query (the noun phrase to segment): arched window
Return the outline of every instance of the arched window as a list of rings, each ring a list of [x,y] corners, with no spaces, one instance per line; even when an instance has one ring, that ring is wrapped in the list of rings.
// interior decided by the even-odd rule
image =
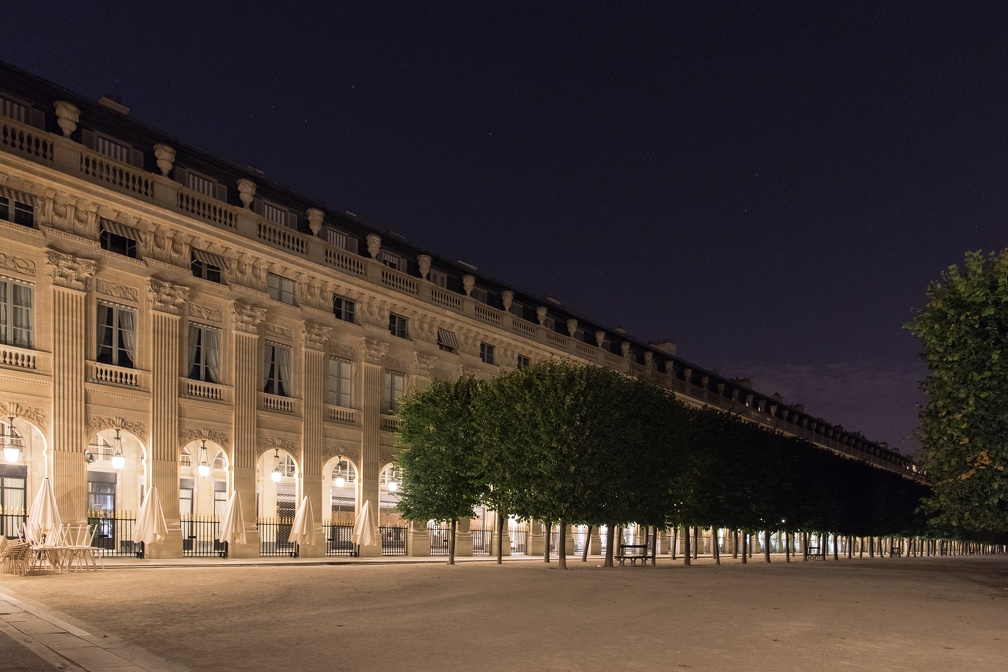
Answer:
[[[180,466],[185,467],[191,467],[192,465],[191,455],[186,448],[182,448],[180,452],[179,461]]]
[[[214,460],[213,467],[216,470],[225,470],[227,467],[227,457],[223,451],[219,451],[216,456]]]

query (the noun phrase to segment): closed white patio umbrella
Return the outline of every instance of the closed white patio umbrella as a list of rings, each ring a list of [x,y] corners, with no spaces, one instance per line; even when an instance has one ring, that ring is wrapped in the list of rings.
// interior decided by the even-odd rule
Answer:
[[[240,499],[239,491],[234,490],[232,495],[228,502],[220,524],[218,541],[231,543],[246,544],[245,526]]]
[[[145,546],[163,541],[167,535],[167,527],[162,507],[156,486],[152,485],[148,491],[141,505],[132,537],[133,541],[137,543],[143,542]]]
[[[55,528],[59,528],[61,520],[50,480],[46,477],[43,481],[30,509],[26,523],[25,534],[26,541],[33,544],[41,544],[45,535]]]
[[[297,543],[301,545],[313,545],[315,541],[314,518],[312,505],[308,496],[304,496],[296,512],[289,536],[289,541],[293,543]]]
[[[370,504],[370,500],[366,500],[356,518],[351,539],[356,544],[360,546],[376,546],[380,544],[380,539],[378,527],[371,512]]]

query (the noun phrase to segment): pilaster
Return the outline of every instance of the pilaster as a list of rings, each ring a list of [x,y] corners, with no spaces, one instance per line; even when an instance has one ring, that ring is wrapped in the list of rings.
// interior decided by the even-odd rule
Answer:
[[[304,376],[302,444],[299,459],[301,465],[302,493],[310,499],[312,510],[316,513],[315,528],[316,545],[299,545],[300,557],[325,557],[325,538],[322,525],[324,520],[322,490],[322,464],[323,420],[327,366],[324,351],[332,329],[307,322],[302,322],[303,349],[303,368]]]
[[[86,523],[88,498],[87,491],[87,469],[83,454],[86,440],[85,393],[86,294],[89,282],[97,270],[97,262],[49,249],[46,256],[52,283],[52,330],[53,373],[52,462],[46,475],[52,477],[57,504],[64,522],[77,524]]]
[[[360,387],[362,403],[362,441],[359,462],[361,466],[358,511],[362,509],[366,501],[370,503],[372,513],[376,521],[380,516],[379,493],[381,398],[383,387],[383,360],[388,345],[363,337],[361,348],[361,374],[362,378]],[[360,547],[360,556],[381,556],[380,546]]]
[[[234,369],[232,373],[234,382],[234,441],[232,457],[234,488],[240,492],[245,523],[246,545],[232,544],[228,553],[233,557],[259,557],[259,534],[256,525],[256,463],[258,456],[256,433],[256,413],[258,393],[260,386],[260,366],[259,329],[266,316],[264,309],[233,301],[232,306],[232,315],[234,338]]]
[[[163,543],[153,544],[146,550],[147,557],[181,557],[183,552],[180,524],[178,466],[178,438],[179,434],[178,411],[178,380],[179,354],[183,349],[180,340],[180,326],[182,310],[189,297],[190,288],[150,278],[149,283],[149,298],[151,306],[151,432],[150,437],[151,483],[157,486],[165,516],[168,535]]]

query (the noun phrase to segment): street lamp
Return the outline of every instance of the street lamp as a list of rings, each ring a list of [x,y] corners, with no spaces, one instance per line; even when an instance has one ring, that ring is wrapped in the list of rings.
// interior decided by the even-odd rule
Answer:
[[[336,473],[333,480],[333,484],[338,488],[343,488],[346,484],[346,478],[342,475],[341,470],[342,465],[343,461],[342,457],[339,457],[336,467]]]
[[[389,480],[387,484],[388,491],[392,493],[396,492],[399,486],[398,482],[394,480]]]
[[[8,430],[4,437],[4,445],[3,449],[5,460],[9,463],[13,463],[17,462],[20,455],[20,449],[13,439],[15,439],[13,423],[13,417],[9,417],[8,422]]]
[[[115,431],[115,437],[113,443],[114,450],[111,461],[114,468],[120,471],[125,465],[125,458],[122,449],[122,441],[120,435],[120,431],[117,427]]]
[[[283,475],[280,468],[280,460],[278,452],[278,448],[275,448],[275,454],[273,467],[271,475],[272,482],[279,483]]]
[[[207,461],[207,452],[205,444],[205,439],[201,440],[201,445],[199,453],[199,462],[197,470],[200,477],[207,477],[211,471]]]

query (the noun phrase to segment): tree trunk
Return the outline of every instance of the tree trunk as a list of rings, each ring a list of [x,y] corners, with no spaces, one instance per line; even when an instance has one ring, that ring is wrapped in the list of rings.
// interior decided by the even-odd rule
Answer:
[[[651,565],[654,566],[656,565],[656,559],[658,543],[658,533],[659,528],[655,525],[652,537],[651,554]],[[645,552],[647,549],[645,547]]]
[[[833,539],[833,557],[834,561],[838,561],[838,552],[839,536],[834,534]]]
[[[720,565],[720,554],[719,541],[717,532],[718,532],[717,528],[713,527],[711,528],[712,534],[712,549],[715,562],[716,565]]]
[[[770,532],[768,529],[764,531],[764,558],[766,563],[771,563],[770,552]]]
[[[552,523],[543,523],[544,533],[544,563],[550,563],[551,540],[552,532]]]
[[[741,530],[739,535],[741,542],[741,552],[742,564],[747,564],[747,554],[748,532],[745,530]]]
[[[615,536],[615,526],[612,522],[607,525],[605,555],[603,567],[613,568],[613,556]]]
[[[693,559],[697,559],[698,557],[700,542],[700,527],[693,527]]]
[[[803,562],[808,561],[809,557],[809,552],[810,534],[807,530],[801,533],[802,545],[803,557],[802,555]]]
[[[738,559],[739,535],[739,529],[732,529],[733,547],[733,559]]]
[[[691,566],[691,536],[689,527],[685,527],[683,536],[684,546],[683,558],[684,560],[684,566]]]
[[[582,562],[587,562],[589,552],[591,535],[592,529],[592,525],[588,525],[587,527],[583,550],[581,558]]]
[[[791,540],[790,533],[784,531],[784,541],[786,562],[790,563],[791,559]]]
[[[497,564],[502,564],[503,550],[503,534],[505,521],[505,517],[498,512],[497,515],[497,537],[498,541],[497,548],[497,556],[496,560]]]
[[[451,519],[449,546],[449,558],[448,565],[455,565],[456,530],[457,528],[457,519]]]
[[[674,562],[677,558],[676,548],[678,541],[678,527],[674,526],[672,528],[672,538],[670,543],[671,553],[671,558]]]
[[[567,570],[566,555],[566,539],[567,523],[562,521],[561,520],[558,530],[558,547],[557,551],[558,561],[558,567],[563,570]]]

